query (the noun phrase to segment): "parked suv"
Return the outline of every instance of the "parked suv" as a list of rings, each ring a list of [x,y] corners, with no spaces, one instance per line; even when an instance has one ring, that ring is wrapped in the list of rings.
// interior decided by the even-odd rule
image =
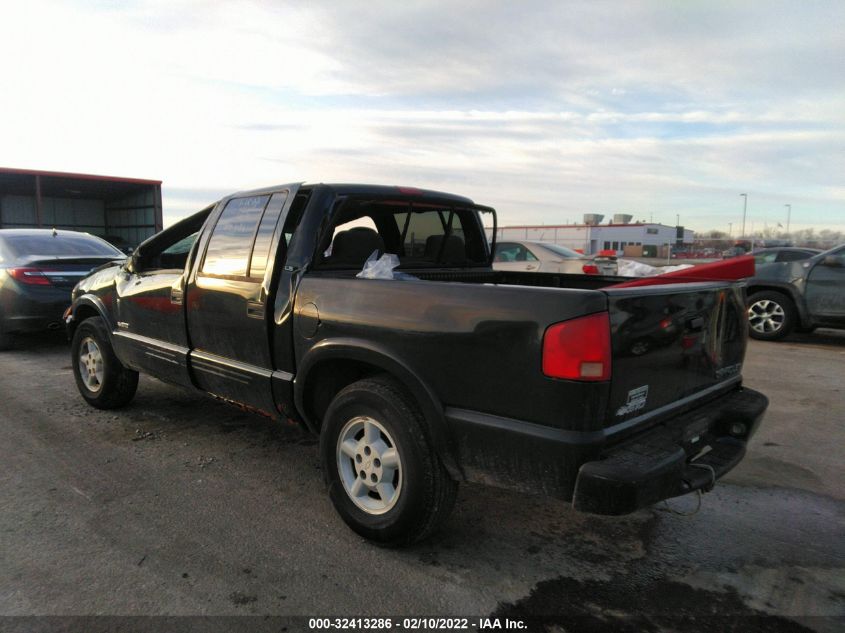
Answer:
[[[747,282],[749,334],[754,338],[764,340],[775,340],[783,338],[793,331],[811,331],[817,327],[827,327],[845,329],[845,244],[803,260],[774,263],[758,266],[756,275]]]

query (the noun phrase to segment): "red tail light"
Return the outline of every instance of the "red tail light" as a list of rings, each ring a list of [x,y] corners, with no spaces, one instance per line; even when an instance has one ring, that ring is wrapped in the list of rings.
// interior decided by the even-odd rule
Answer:
[[[594,264],[584,264],[582,267],[583,272],[586,274],[599,274],[599,268]]]
[[[13,268],[7,269],[8,274],[19,282],[28,285],[52,285],[52,283],[42,270],[35,268],[23,268]]]
[[[611,378],[611,348],[609,314],[605,312],[595,314],[558,323],[548,327],[544,335],[542,363],[544,375],[555,378],[584,381],[605,381]]]

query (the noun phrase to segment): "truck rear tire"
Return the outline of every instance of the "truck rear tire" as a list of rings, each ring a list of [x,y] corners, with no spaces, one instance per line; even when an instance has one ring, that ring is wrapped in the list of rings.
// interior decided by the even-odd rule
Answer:
[[[385,546],[403,546],[425,539],[445,520],[454,505],[458,484],[450,476],[432,448],[419,407],[401,385],[386,375],[359,380],[341,390],[332,401],[326,413],[321,434],[320,450],[323,469],[330,496],[335,508],[349,527],[363,537]]]
[[[71,363],[79,392],[88,403],[97,408],[110,409],[122,407],[131,401],[137,389],[139,374],[123,366],[114,353],[105,324],[101,317],[90,317],[82,322],[77,328],[74,334],[71,347]]]
[[[797,316],[796,309],[791,299],[783,293],[765,290],[752,294],[748,299],[748,311],[749,335],[753,338],[760,340],[777,340],[785,337],[792,331],[797,322]]]

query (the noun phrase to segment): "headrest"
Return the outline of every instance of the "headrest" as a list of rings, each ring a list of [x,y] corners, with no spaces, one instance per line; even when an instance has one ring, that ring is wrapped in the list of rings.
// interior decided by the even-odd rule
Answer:
[[[385,247],[383,239],[375,230],[365,227],[356,227],[337,234],[334,238],[330,262],[361,266],[372,253],[377,250],[380,256],[384,253]]]
[[[466,262],[466,252],[464,242],[462,238],[456,235],[449,235],[446,242],[439,260],[441,263],[458,264],[462,264]],[[432,235],[426,239],[425,254],[425,258],[433,261],[437,261],[438,256],[444,236],[440,235]]]

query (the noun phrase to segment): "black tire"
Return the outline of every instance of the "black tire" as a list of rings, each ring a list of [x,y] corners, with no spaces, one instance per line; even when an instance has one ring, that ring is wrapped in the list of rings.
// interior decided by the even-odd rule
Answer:
[[[110,409],[122,407],[131,401],[137,389],[139,374],[123,366],[114,353],[105,324],[101,317],[90,317],[82,322],[75,331],[71,346],[71,363],[79,392],[88,403],[97,408]],[[101,362],[101,379],[96,387],[90,386],[82,374],[81,360],[83,343],[89,345],[88,341],[93,341],[98,349]]]
[[[320,452],[324,475],[334,507],[349,527],[362,536],[381,545],[396,547],[412,544],[426,538],[446,519],[454,505],[458,484],[451,478],[432,447],[423,417],[415,401],[399,383],[387,376],[377,376],[358,381],[341,390],[335,397],[328,408],[321,433]],[[393,505],[377,514],[362,508],[357,503],[382,503],[380,492],[371,490],[354,502],[338,467],[346,457],[339,457],[339,439],[358,419],[374,420],[385,432],[378,437],[399,453],[401,478],[397,487],[395,478],[392,483],[398,492]],[[348,466],[356,480],[359,471],[354,458],[349,457]],[[380,468],[379,459],[369,459],[359,466],[370,468],[371,461]],[[373,456],[379,452],[374,442]],[[367,442],[363,436],[357,442]]]
[[[3,315],[0,311],[0,351],[6,350],[10,348],[12,344],[12,339],[10,335],[4,331],[3,322]]]
[[[797,323],[797,313],[793,301],[785,294],[775,291],[764,290],[753,294],[747,299],[748,310],[749,334],[752,338],[769,341],[782,339],[793,331]]]

